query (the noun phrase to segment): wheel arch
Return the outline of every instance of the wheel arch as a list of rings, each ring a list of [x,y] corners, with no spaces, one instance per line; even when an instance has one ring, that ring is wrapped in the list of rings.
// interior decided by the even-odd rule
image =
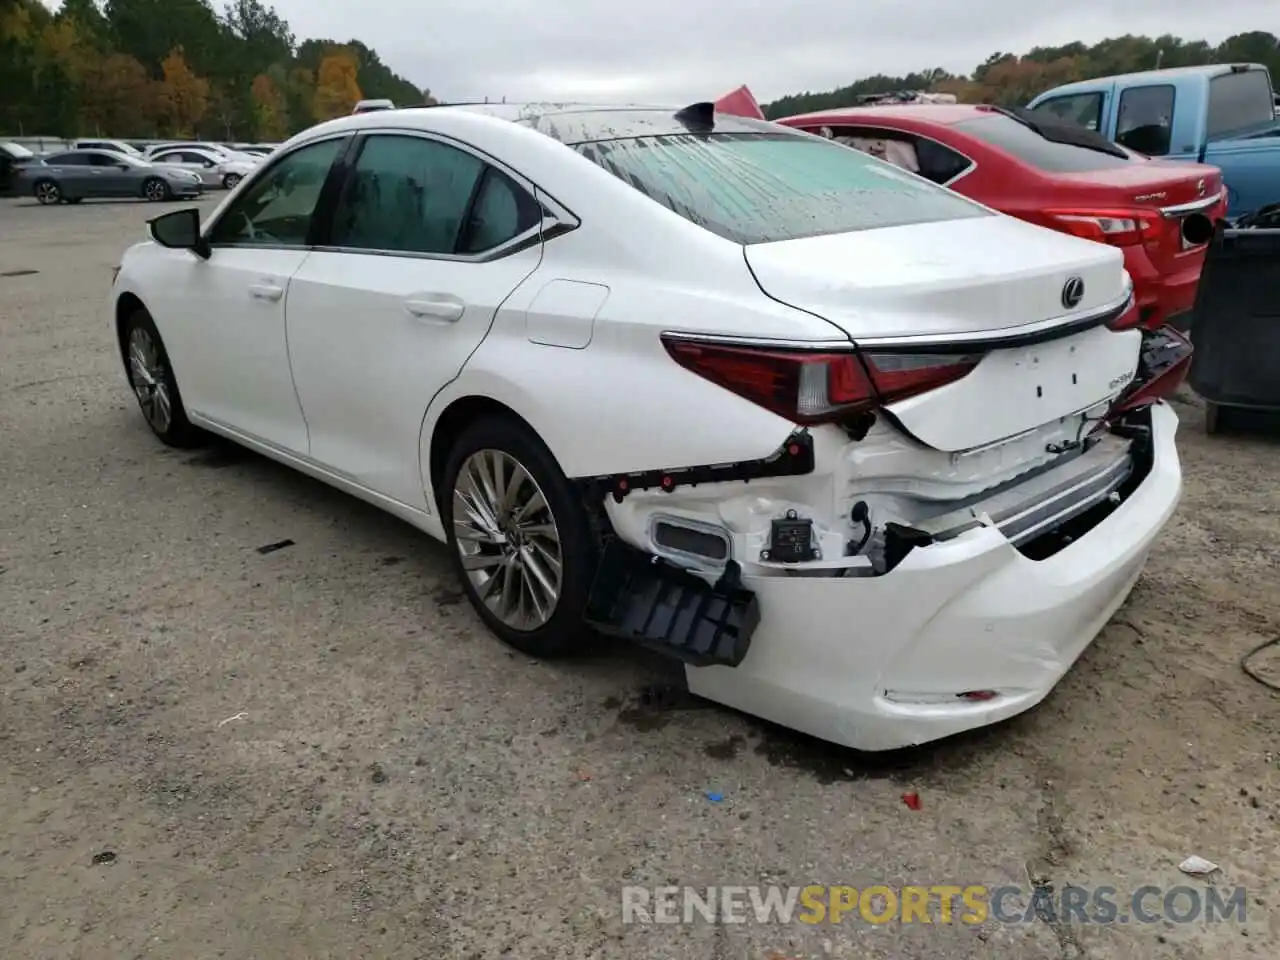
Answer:
[[[137,295],[126,290],[117,297],[115,308],[115,323],[116,339],[122,362],[127,366],[127,350],[125,342],[126,325],[130,317],[139,310],[146,310],[145,304]]]
[[[535,426],[508,405],[489,396],[474,394],[467,394],[450,401],[430,427],[431,432],[425,458],[427,491],[436,509],[440,509],[439,497],[441,481],[450,451],[467,426],[486,416],[504,417],[513,421],[529,431],[545,448],[555,460],[555,454]]]

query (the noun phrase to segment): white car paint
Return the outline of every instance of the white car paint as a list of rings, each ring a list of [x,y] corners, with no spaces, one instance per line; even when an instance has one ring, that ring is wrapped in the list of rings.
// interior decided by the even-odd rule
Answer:
[[[198,176],[205,185],[217,187],[233,187],[256,167],[256,160],[236,159],[227,154],[193,147],[159,150],[149,155],[149,162],[186,170]]]
[[[569,479],[765,459],[786,445],[798,424],[679,366],[659,339],[665,334],[848,353],[851,338],[870,349],[943,337],[985,355],[964,379],[888,404],[861,441],[831,423],[812,427],[815,469],[804,475],[634,492],[602,503],[607,523],[623,542],[675,559],[651,538],[655,518],[675,517],[723,531],[763,616],[745,660],[737,666],[687,667],[691,690],[703,696],[849,746],[878,750],[922,742],[1013,715],[1043,698],[1125,598],[1181,492],[1174,416],[1166,405],[1153,408],[1150,471],[1114,512],[1048,560],[1028,560],[983,513],[996,486],[1035,491],[1058,471],[1056,446],[1078,440],[1126,388],[1137,368],[1141,334],[1092,326],[1039,343],[983,347],[983,339],[1077,323],[1126,302],[1132,290],[1118,251],[974,208],[957,219],[744,246],[689,222],[549,135],[518,105],[375,112],[324,123],[285,143],[212,213],[206,236],[281,162],[303,148],[360,133],[440,137],[487,157],[547,207],[546,239],[516,246],[505,256],[476,260],[323,247],[215,246],[209,259],[147,241],[126,252],[112,293],[112,319],[136,297],[151,313],[165,344],[191,420],[367,500],[444,540],[431,464],[432,444],[446,414],[459,402],[480,397],[509,408],[535,432]],[[862,501],[874,520],[926,525],[961,504],[976,515],[971,530],[909,554],[898,567],[873,576],[875,540],[850,554],[850,509]],[[822,558],[789,566],[763,559],[771,522],[791,508],[812,520]],[[1064,279],[1083,277],[1087,299],[1064,309]],[[984,702],[957,699],[971,689],[996,692]],[[721,570],[694,562],[685,564],[709,581]],[[905,176],[879,164],[877,177]]]

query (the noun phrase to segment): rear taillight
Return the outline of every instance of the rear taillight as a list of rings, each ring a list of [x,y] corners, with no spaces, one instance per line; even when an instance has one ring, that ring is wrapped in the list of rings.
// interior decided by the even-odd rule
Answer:
[[[681,366],[734,393],[799,424],[813,424],[834,421],[953,382],[971,371],[981,357],[973,355],[944,355],[791,350],[683,339],[677,336],[663,336],[664,347]]]
[[[1047,212],[1053,225],[1065,232],[1087,239],[1116,246],[1134,245],[1158,239],[1162,230],[1162,219],[1156,212],[1137,210],[1052,210]]]
[[[1128,392],[1119,399],[1113,412],[1118,413],[1142,407],[1171,396],[1183,382],[1189,370],[1193,355],[1192,343],[1172,328],[1167,326],[1158,330],[1145,333],[1137,378]]]

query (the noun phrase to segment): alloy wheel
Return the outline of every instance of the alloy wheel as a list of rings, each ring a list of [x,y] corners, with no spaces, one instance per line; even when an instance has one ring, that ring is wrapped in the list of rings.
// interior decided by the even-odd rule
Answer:
[[[162,434],[167,430],[172,420],[172,405],[166,378],[166,371],[159,346],[148,331],[141,327],[134,327],[129,338],[129,370],[131,383],[139,401],[142,412],[155,431]]]
[[[234,174],[228,174],[224,180],[224,185],[226,189],[231,190],[237,186],[241,180],[241,176]]]
[[[166,186],[162,181],[153,179],[147,182],[145,186],[145,194],[147,200],[154,201],[163,200],[167,194],[167,190]]]
[[[460,467],[453,493],[453,532],[463,569],[481,601],[503,623],[514,630],[533,631],[547,623],[555,612],[562,588],[563,554],[559,529],[545,496],[530,472],[514,457],[502,450],[484,449],[471,454]]]
[[[60,191],[56,184],[48,181],[44,181],[36,185],[35,192],[36,199],[42,204],[52,204],[57,203],[60,199]]]

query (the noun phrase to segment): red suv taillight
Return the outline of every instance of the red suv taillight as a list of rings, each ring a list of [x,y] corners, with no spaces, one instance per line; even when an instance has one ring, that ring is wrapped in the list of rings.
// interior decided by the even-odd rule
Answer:
[[[798,424],[831,422],[957,381],[978,365],[981,355],[947,355],[875,352],[790,350],[684,339],[678,336],[664,336],[662,340],[669,354],[685,368]]]

